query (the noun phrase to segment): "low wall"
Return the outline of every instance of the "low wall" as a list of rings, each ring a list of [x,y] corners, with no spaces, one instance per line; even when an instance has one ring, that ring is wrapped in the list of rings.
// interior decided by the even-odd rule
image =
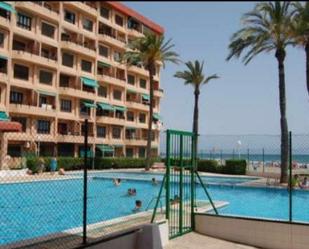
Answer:
[[[124,233],[118,232],[116,234],[112,234],[100,242],[90,245],[84,248],[95,249],[142,249],[146,248],[153,249],[162,249],[168,242],[168,226],[167,222],[163,222],[159,224],[149,224],[134,228],[135,229],[127,229]]]
[[[233,217],[219,216],[203,214],[195,214],[195,231],[199,233],[217,238],[249,245],[267,249],[309,249],[309,225],[293,224],[286,222],[281,222],[267,221],[256,219],[252,219]]]

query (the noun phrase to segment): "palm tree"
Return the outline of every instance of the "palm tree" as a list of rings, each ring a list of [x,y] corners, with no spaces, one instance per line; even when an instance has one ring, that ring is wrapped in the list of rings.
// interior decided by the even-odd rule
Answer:
[[[184,80],[186,85],[191,84],[194,88],[194,92],[195,100],[194,104],[193,125],[193,133],[197,135],[198,135],[198,130],[199,108],[198,110],[199,101],[200,89],[201,85],[209,83],[211,80],[219,78],[216,74],[214,74],[206,78],[203,72],[204,61],[200,63],[198,60],[194,60],[196,61],[194,62],[189,61],[185,63],[187,70],[181,71],[177,71],[174,76],[174,77],[179,78]],[[197,151],[197,147],[198,143],[197,138],[196,138],[194,146],[195,151]]]
[[[273,51],[278,64],[279,82],[279,92],[280,112],[281,116],[280,120],[281,128],[281,172],[280,183],[286,183],[288,178],[287,175],[289,151],[288,146],[288,127],[286,115],[286,102],[285,75],[284,62],[286,54],[286,47],[293,43],[289,35],[289,29],[293,13],[291,10],[291,4],[288,2],[263,2],[256,4],[254,10],[243,15],[243,23],[244,27],[232,35],[229,47],[229,54],[226,60],[230,60],[233,57],[239,58],[243,52],[247,49],[246,55],[243,57],[243,61],[246,65],[257,55],[263,52],[269,52]]]
[[[164,35],[160,35],[160,36],[150,32],[146,32],[145,36],[134,39],[129,45],[129,50],[125,52],[122,58],[128,65],[134,65],[143,66],[147,70],[149,74],[150,88],[149,90],[150,94],[149,115],[148,124],[147,145],[146,156],[146,170],[150,170],[151,156],[151,139],[153,116],[153,112],[154,78],[156,67],[156,63],[161,63],[164,68],[166,62],[178,63],[178,54],[170,49],[174,48],[174,44],[171,44],[171,39],[165,41]]]
[[[299,2],[294,2],[293,5],[295,9],[295,13],[291,26],[291,35],[296,45],[304,49],[306,56],[306,79],[307,91],[309,95],[309,2],[307,2],[303,5]]]

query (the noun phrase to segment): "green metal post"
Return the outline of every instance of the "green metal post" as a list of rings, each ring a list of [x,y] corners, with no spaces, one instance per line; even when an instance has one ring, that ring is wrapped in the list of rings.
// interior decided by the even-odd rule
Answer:
[[[292,133],[290,130],[289,135],[289,222],[292,222],[292,208],[293,210],[292,201],[292,169]]]
[[[180,203],[179,218],[179,231],[181,235],[183,231],[183,135],[180,135],[180,177],[179,181],[180,191],[180,200],[179,205]]]
[[[166,149],[166,217],[167,221],[169,219],[170,209],[170,130],[167,130],[167,134]]]
[[[211,204],[211,205],[213,208],[216,214],[218,215],[218,212],[212,200],[212,199],[209,194],[207,190],[202,181],[202,180],[199,175],[197,171],[196,170],[196,174],[200,182],[202,187],[206,194]]]
[[[250,170],[250,158],[249,147],[247,150],[247,161],[248,161],[247,163],[248,167],[247,165],[247,170]]]
[[[165,182],[166,178],[166,174],[165,174],[162,181],[159,193],[155,206],[152,216],[151,221],[152,224],[154,222],[155,216],[157,209],[161,196],[162,192]]]
[[[196,136],[194,133],[193,136],[191,138],[192,143],[191,146],[191,226],[194,231],[195,226],[194,217],[195,198],[195,180],[196,162],[196,153],[195,142]]]

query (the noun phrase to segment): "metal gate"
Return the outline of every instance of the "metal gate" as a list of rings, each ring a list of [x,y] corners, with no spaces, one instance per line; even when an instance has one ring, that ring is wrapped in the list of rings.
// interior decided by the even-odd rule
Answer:
[[[194,191],[195,173],[194,166],[196,158],[196,155],[194,147],[196,137],[194,133],[174,130],[167,130],[166,147],[166,219],[168,220],[169,228],[169,235],[171,239],[193,230],[193,225],[194,199]]]

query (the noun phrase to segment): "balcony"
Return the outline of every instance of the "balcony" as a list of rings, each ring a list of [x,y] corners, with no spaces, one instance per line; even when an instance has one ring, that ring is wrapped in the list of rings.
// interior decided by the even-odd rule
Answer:
[[[64,2],[65,5],[74,7],[78,9],[79,11],[86,12],[88,14],[93,15],[91,16],[96,17],[97,15],[97,10],[93,7],[88,4],[78,1],[68,1]]]
[[[121,87],[125,87],[125,80],[118,79],[112,76],[107,75],[97,74],[97,80],[116,85]]]
[[[102,116],[96,116],[97,120],[98,123],[109,124],[113,125],[117,125],[124,126],[125,120],[126,119],[114,118],[116,117]]]
[[[132,65],[131,64],[128,68],[128,71],[136,74],[140,74],[146,77],[149,77],[149,72],[146,70],[144,68]]]
[[[53,106],[49,105],[42,105],[42,107],[30,105],[18,104],[10,104],[9,107],[9,112],[21,114],[24,114],[36,116],[55,117],[56,115],[56,110],[51,107]]]
[[[116,38],[116,36],[110,35],[102,33],[99,30],[99,36],[98,34],[99,41],[103,41],[104,42],[109,43],[109,45],[113,46],[117,46],[118,48],[125,49],[126,43],[123,41]]]
[[[31,52],[20,50],[13,50],[12,53],[12,58],[15,59],[16,59],[29,62],[31,63],[35,63],[46,67],[52,67],[56,69],[57,69],[58,65],[57,61],[54,59],[56,58],[40,56],[38,52],[31,53]]]
[[[154,95],[155,97],[159,97],[160,98],[164,96],[164,92],[163,89],[159,88],[161,89],[155,90],[154,91]]]
[[[57,142],[64,143],[83,143],[84,141],[84,136],[81,135],[80,132],[69,132],[68,130],[68,132],[64,134],[60,134],[58,133],[56,137],[57,137]]]
[[[8,75],[6,73],[0,72],[0,82],[2,82],[7,83],[8,81]]]
[[[10,19],[8,17],[4,17],[0,16],[0,27],[3,27],[7,29],[10,29]]]
[[[59,13],[55,10],[53,10],[49,8],[45,5],[39,2],[34,1],[30,2],[16,1],[15,4],[15,6],[30,12],[36,15],[39,15],[47,19],[50,19],[54,21],[59,21]]]
[[[126,101],[126,106],[127,108],[136,109],[140,110],[147,111],[149,110],[149,106],[148,105],[144,105],[144,104],[132,101]]]
[[[69,87],[59,87],[58,91],[59,95],[65,95],[75,97],[89,99],[94,99],[96,95],[95,94],[95,93],[84,91],[80,89],[77,89]]]
[[[88,47],[81,44],[79,44],[76,42],[70,41],[66,41],[62,40],[61,43],[61,47],[65,49],[73,51],[77,53],[84,54],[82,55],[90,56],[94,58],[96,58],[96,54],[95,47],[88,46]]]

